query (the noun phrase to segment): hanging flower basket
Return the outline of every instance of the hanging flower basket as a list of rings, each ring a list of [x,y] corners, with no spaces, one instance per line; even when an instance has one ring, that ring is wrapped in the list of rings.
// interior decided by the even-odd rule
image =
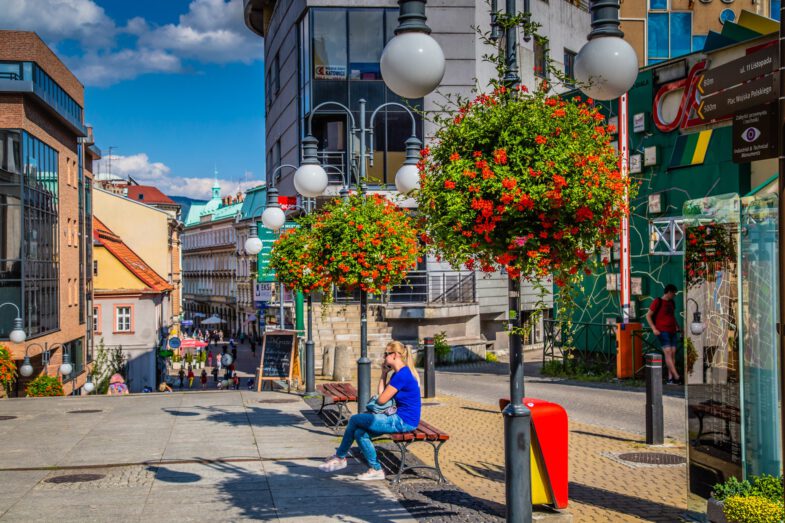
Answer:
[[[298,220],[298,227],[285,231],[273,246],[270,258],[270,267],[275,270],[278,279],[287,287],[297,289],[308,293],[320,290],[329,291],[332,280],[324,265],[317,261],[317,257],[320,246],[312,231],[312,227],[316,215],[309,215]]]
[[[58,379],[54,377],[42,374],[30,382],[27,386],[27,397],[40,397],[63,396],[64,393],[62,385]]]
[[[547,93],[542,89],[530,94],[524,86],[513,91],[498,86],[492,94],[484,94],[462,105],[452,119],[444,120],[435,137],[435,146],[421,152],[421,188],[416,197],[430,237],[437,252],[454,266],[463,265],[489,272],[504,267],[512,277],[541,278],[552,276],[557,286],[576,284],[584,273],[591,274],[591,255],[617,238],[626,190],[633,198],[635,190],[621,176],[618,166],[618,154],[611,144],[613,130],[591,101],[576,97],[570,101]]]

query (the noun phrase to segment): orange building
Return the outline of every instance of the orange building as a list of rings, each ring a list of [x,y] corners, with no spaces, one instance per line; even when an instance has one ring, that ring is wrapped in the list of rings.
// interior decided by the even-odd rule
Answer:
[[[30,356],[34,371],[30,378],[21,378],[15,393],[23,396],[25,382],[44,372],[60,376],[59,369],[66,353],[74,368],[70,375],[62,376],[66,395],[78,391],[86,381],[86,371],[92,358],[88,311],[91,306],[91,249],[92,163],[101,153],[92,143],[92,135],[84,125],[84,87],[34,32],[0,31],[0,304],[11,304],[0,307],[0,344],[6,345],[17,360]],[[23,344],[9,343],[8,336],[17,315],[21,317],[27,337]]]

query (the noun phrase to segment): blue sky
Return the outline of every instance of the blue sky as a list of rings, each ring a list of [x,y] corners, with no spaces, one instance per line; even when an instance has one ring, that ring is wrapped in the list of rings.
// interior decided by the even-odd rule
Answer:
[[[132,177],[142,183],[156,185],[168,194],[208,198],[215,168],[225,194],[259,184],[264,177],[263,41],[244,26],[241,0],[0,0],[0,28],[36,31],[85,85],[85,122],[93,126],[97,144],[107,157],[112,146],[112,174]],[[103,161],[95,171],[108,174],[108,161]]]

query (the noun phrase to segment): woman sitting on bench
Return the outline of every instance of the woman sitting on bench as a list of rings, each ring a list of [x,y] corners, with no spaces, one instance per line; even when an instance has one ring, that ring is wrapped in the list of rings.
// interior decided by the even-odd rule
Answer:
[[[384,434],[409,432],[415,430],[419,424],[421,411],[421,395],[418,374],[414,365],[414,359],[409,349],[398,341],[391,341],[385,349],[381,380],[379,380],[377,405],[382,405],[394,399],[397,410],[393,413],[382,413],[376,414],[368,413],[354,414],[349,420],[342,441],[335,454],[327,459],[319,468],[330,473],[347,467],[346,457],[353,442],[356,441],[370,467],[369,470],[359,475],[357,479],[363,481],[383,480],[385,476],[381,466],[378,461],[376,451],[371,438]],[[388,385],[387,375],[393,373]]]

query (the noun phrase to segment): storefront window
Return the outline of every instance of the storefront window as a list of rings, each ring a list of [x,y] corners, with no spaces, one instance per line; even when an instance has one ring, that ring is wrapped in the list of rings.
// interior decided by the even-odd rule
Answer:
[[[347,46],[346,11],[341,9],[316,9],[313,14],[313,39],[312,48],[313,52],[314,80],[345,80],[347,76]]]
[[[384,37],[384,12],[380,10],[355,10],[349,11],[350,59],[350,76],[352,80],[381,80],[380,61],[385,42]]]

